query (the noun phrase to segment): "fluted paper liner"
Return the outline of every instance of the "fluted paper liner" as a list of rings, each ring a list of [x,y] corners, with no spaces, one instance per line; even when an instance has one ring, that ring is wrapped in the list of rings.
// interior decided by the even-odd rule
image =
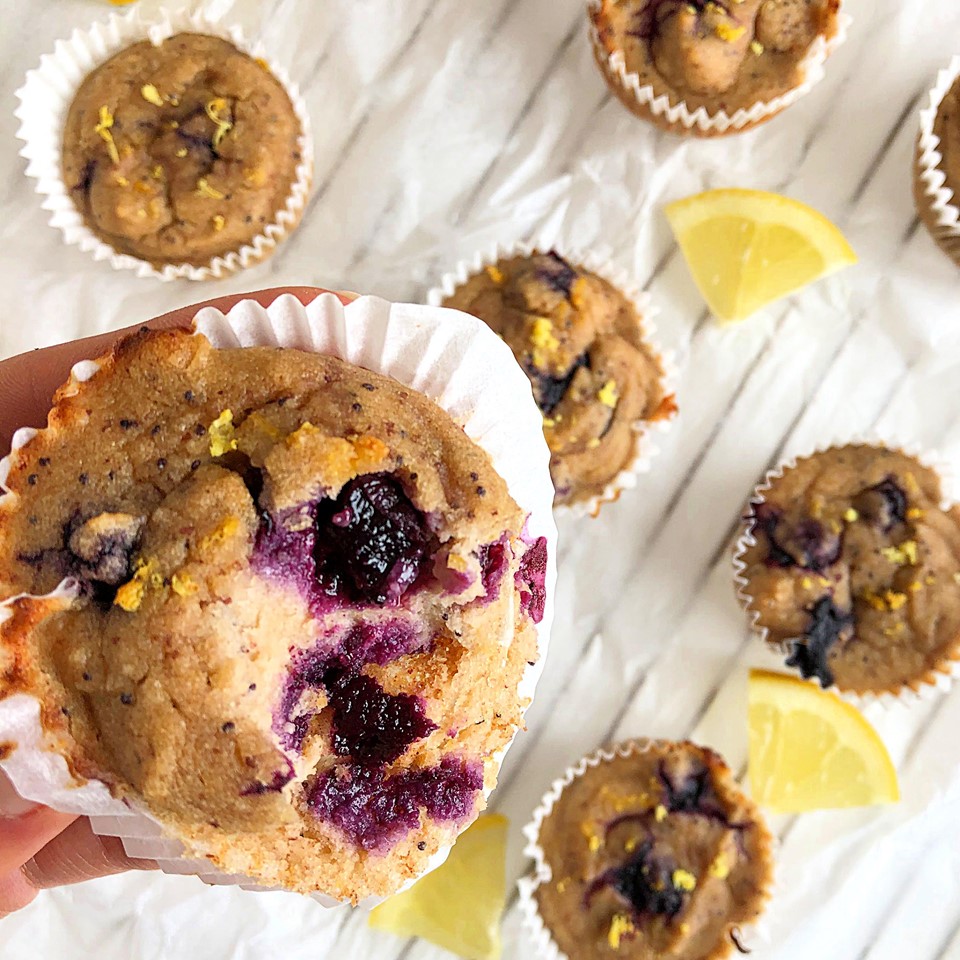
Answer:
[[[886,441],[876,436],[836,440],[818,446],[809,453],[789,459],[767,473],[764,479],[754,490],[746,510],[751,510],[766,501],[766,494],[777,480],[801,461],[828,450],[847,445],[881,447],[910,457],[939,475],[944,496],[940,508],[946,509],[956,503],[956,487],[951,468],[936,454],[911,445]],[[960,674],[960,661],[945,658],[923,676],[904,683],[900,688],[859,693],[842,689],[835,685],[829,689],[854,706],[865,708],[875,702],[888,708],[895,704],[910,705],[931,700],[949,689]],[[761,641],[784,655],[789,654],[791,643],[800,638],[790,638],[781,645],[769,639],[769,630],[759,623],[760,612],[752,608],[753,598],[749,591],[749,582],[745,574],[747,567],[744,557],[747,550],[756,544],[751,523],[744,520],[742,530],[735,544],[732,559],[736,595],[749,620],[751,628]],[[812,678],[807,681],[820,687],[817,681]],[[785,667],[795,676],[800,674]]]
[[[530,395],[529,384],[506,345],[480,321],[458,311],[392,303],[373,297],[362,297],[344,306],[335,295],[324,293],[306,306],[291,295],[283,295],[266,308],[251,300],[241,301],[226,315],[209,306],[198,311],[194,328],[218,348],[269,346],[293,348],[334,356],[366,369],[386,375],[435,400],[487,454],[527,518],[526,537],[547,539],[546,604],[542,621],[536,625],[539,657],[526,671],[517,689],[520,701],[531,701],[544,664],[553,614],[556,573],[556,531],[552,514],[553,487],[549,477],[549,455],[542,433],[540,414]],[[16,745],[0,764],[22,797],[68,812],[88,815],[97,834],[120,837],[129,856],[156,860],[165,873],[195,874],[209,884],[237,884],[248,889],[264,889],[249,877],[224,875],[207,862],[187,858],[179,841],[165,834],[163,826],[144,810],[112,796],[106,785],[96,780],[78,781],[72,776],[52,734],[41,726],[39,700],[24,693],[0,700],[0,741]],[[83,361],[72,368],[71,383],[76,386],[100,369],[95,361]],[[67,579],[49,597],[50,602],[67,604],[76,594],[76,583]],[[23,449],[38,433],[26,427],[16,432],[12,449]],[[0,500],[16,496],[4,487],[11,462],[6,458],[0,461]],[[434,869],[446,859],[450,846],[438,852],[424,872]],[[16,597],[0,602],[0,622],[7,616]],[[313,897],[328,907],[339,902],[321,892]],[[509,744],[490,761],[499,769]],[[363,905],[372,906],[378,898],[368,898]]]
[[[722,109],[710,114],[704,106],[692,110],[683,100],[672,105],[668,94],[657,95],[652,84],[641,84],[639,75],[627,69],[623,52],[619,50],[609,53],[601,43],[594,15],[602,9],[602,0],[588,0],[587,4],[590,23],[589,33],[596,60],[608,84],[621,101],[633,112],[662,128],[678,134],[690,134],[701,137],[717,137],[743,132],[770,120],[812,90],[824,77],[826,60],[845,41],[852,19],[842,11],[838,15],[835,34],[829,38],[818,34],[799,66],[803,79],[800,84],[783,94],[768,101],[758,101],[748,108],[741,108],[730,114]]]
[[[453,269],[442,276],[438,285],[428,291],[426,298],[428,305],[439,306],[471,277],[500,260],[517,256],[528,256],[553,250],[573,265],[594,273],[608,282],[631,301],[642,321],[643,338],[660,363],[662,384],[665,396],[675,395],[678,373],[672,352],[661,350],[656,341],[657,328],[654,321],[659,312],[648,293],[642,290],[626,271],[609,261],[591,252],[578,250],[558,243],[520,242],[508,245],[497,244],[488,250],[477,252],[471,259],[459,261]],[[559,514],[597,517],[604,503],[616,501],[624,490],[636,488],[640,475],[650,472],[652,459],[660,452],[650,435],[655,431],[663,433],[672,425],[675,413],[668,417],[653,421],[641,420],[634,424],[634,453],[630,461],[612,478],[601,492],[581,501],[557,505],[556,509]]]
[[[248,43],[239,29],[200,12],[161,10],[155,18],[146,18],[137,8],[125,14],[117,14],[85,31],[75,30],[68,39],[58,41],[52,54],[43,55],[39,67],[28,72],[24,85],[16,93],[19,104],[14,114],[21,123],[16,136],[25,143],[19,154],[28,160],[26,173],[36,181],[36,192],[43,196],[42,208],[50,212],[49,224],[60,230],[66,243],[77,246],[118,270],[134,270],[138,276],[168,280],[180,279],[201,280],[221,278],[266,259],[299,222],[307,203],[313,172],[313,141],[305,102],[284,68],[272,60],[261,45]],[[290,194],[272,222],[248,243],[203,265],[169,264],[157,268],[149,262],[118,251],[97,236],[85,222],[63,180],[61,163],[63,131],[70,106],[85,76],[122,49],[147,39],[156,44],[179,32],[201,33],[223,38],[248,55],[263,60],[288,93],[302,131],[297,144],[301,156]]]
[[[540,913],[535,893],[541,886],[552,881],[552,873],[539,839],[541,827],[567,787],[591,768],[595,768],[618,757],[624,758],[667,746],[667,741],[637,738],[599,749],[567,769],[562,776],[553,781],[523,831],[526,842],[523,853],[533,861],[532,872],[518,881],[519,905],[524,928],[535,946],[536,960],[574,960],[561,951]],[[775,875],[764,893],[764,914],[752,924],[737,927],[738,938],[748,951],[757,943],[770,943],[769,906],[778,885]],[[773,860],[774,838],[770,835],[771,864]]]
[[[944,99],[960,75],[960,56],[954,56],[947,68],[939,71],[935,87],[929,94],[928,106],[920,111],[920,131],[918,139],[914,175],[914,192],[918,213],[936,242],[956,262],[960,265],[960,212],[953,186],[948,183],[946,171],[943,166],[944,157],[940,150],[941,142],[934,130],[937,115]]]

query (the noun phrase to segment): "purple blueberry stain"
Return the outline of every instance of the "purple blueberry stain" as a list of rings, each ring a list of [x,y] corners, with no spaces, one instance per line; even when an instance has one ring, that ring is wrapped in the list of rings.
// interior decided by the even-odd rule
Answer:
[[[275,771],[269,782],[254,781],[241,790],[241,796],[259,796],[268,793],[281,791],[294,777],[293,767],[288,762],[285,769]]]
[[[481,580],[483,591],[483,599],[488,602],[498,595],[503,578],[509,568],[511,553],[508,535],[504,534],[498,541],[481,546],[479,550],[479,559],[481,570]]]
[[[515,578],[516,585],[519,591],[521,607],[530,616],[534,623],[540,623],[543,618],[546,600],[546,573],[548,554],[546,537],[539,537],[528,546],[520,562]]]
[[[669,857],[654,855],[654,843],[648,839],[641,844],[633,855],[622,864],[604,871],[589,884],[584,895],[584,904],[587,908],[595,896],[603,889],[609,887],[631,908],[636,918],[651,917],[664,917],[672,919],[684,908],[684,893],[673,884],[673,875],[676,865]]]
[[[338,756],[351,758],[355,761],[370,761],[387,764],[401,756],[412,742],[425,738],[438,727],[426,717],[424,701],[419,697],[407,694],[388,695],[376,680],[364,675],[345,675],[338,678],[333,670],[325,680],[329,691],[329,704],[333,711],[332,732],[333,749]]]
[[[336,827],[354,843],[368,851],[382,851],[419,826],[422,810],[435,821],[462,823],[474,813],[477,797],[484,784],[481,764],[448,756],[435,767],[405,770],[390,777],[379,764],[348,764],[319,775],[308,785],[306,794],[308,806],[317,818]]]
[[[534,274],[536,279],[553,291],[561,294],[568,299],[570,299],[572,287],[578,277],[577,270],[555,251],[551,251],[545,255],[534,258]]]
[[[572,365],[563,375],[556,377],[544,373],[535,367],[530,366],[527,371],[533,384],[535,400],[542,413],[546,416],[550,416],[566,395],[573,379],[579,369],[585,367],[589,368],[589,355],[585,352],[576,358]]]
[[[346,592],[352,600],[377,605],[396,605],[417,580],[427,557],[429,536],[425,517],[411,502],[396,479],[387,474],[371,474],[356,478],[346,485],[335,500],[321,501],[317,514],[317,572],[320,579],[335,587],[335,592]]]
[[[664,789],[664,805],[670,813],[699,815],[728,825],[728,818],[721,802],[714,789],[709,769],[705,765],[699,764],[693,769],[679,774],[667,768],[667,764],[662,761],[658,764],[657,775]]]
[[[829,665],[829,655],[838,642],[853,629],[853,613],[841,611],[830,596],[825,596],[818,600],[809,611],[810,620],[806,632],[802,638],[791,642],[791,652],[785,664],[798,669],[804,679],[817,678],[824,689],[834,684],[834,677]]]
[[[908,499],[906,494],[892,476],[886,478],[878,484],[865,490],[855,499],[854,504],[858,511],[864,518],[880,527],[885,533],[890,531],[896,526],[905,522],[908,506]]]
[[[842,534],[829,532],[818,520],[808,518],[800,521],[793,530],[785,529],[782,510],[765,502],[754,505],[752,513],[754,528],[765,536],[768,546],[765,562],[767,566],[785,569],[796,567],[819,573],[838,561],[842,550]]]

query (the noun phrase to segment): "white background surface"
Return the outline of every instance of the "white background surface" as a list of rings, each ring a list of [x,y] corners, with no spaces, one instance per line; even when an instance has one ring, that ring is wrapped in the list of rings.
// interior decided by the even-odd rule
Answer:
[[[599,249],[636,273],[661,304],[660,337],[681,362],[680,417],[650,475],[595,521],[563,522],[557,628],[529,730],[511,752],[493,804],[512,818],[511,880],[524,869],[518,830],[554,774],[605,739],[634,735],[693,736],[722,748],[737,770],[745,762],[745,669],[761,656],[733,599],[727,553],[740,507],[760,475],[785,456],[868,429],[960,459],[960,302],[956,270],[917,225],[910,196],[910,162],[921,100],[957,47],[960,13],[954,0],[846,0],[856,22],[819,88],[770,125],[742,137],[707,143],[659,135],[610,98],[592,62],[580,0],[213,0],[207,9],[229,12],[287,63],[308,98],[317,142],[315,194],[303,226],[270,262],[232,280],[202,287],[135,279],[64,247],[48,225],[16,154],[13,90],[55,39],[111,10],[99,0],[0,0],[0,356],[124,325],[203,297],[285,283],[314,283],[415,300],[455,261],[490,243],[539,235]],[[960,957],[960,692],[917,707],[871,712],[899,764],[905,799],[896,809],[822,814],[782,821],[781,886],[761,960],[928,960]],[[72,957],[125,958],[441,960],[441,951],[369,932],[362,915],[289,896],[204,888],[193,878],[129,876],[44,895],[32,907],[0,924],[2,960]],[[842,226],[861,257],[861,265],[736,329],[718,330],[707,318],[668,233],[661,204],[700,189],[725,185],[772,188],[812,203]],[[513,909],[505,921],[506,958],[528,960]]]

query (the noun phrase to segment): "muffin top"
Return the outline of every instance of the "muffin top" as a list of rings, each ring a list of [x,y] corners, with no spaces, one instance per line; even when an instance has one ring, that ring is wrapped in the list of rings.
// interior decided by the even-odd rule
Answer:
[[[953,84],[941,102],[935,118],[933,132],[939,139],[939,151],[942,157],[940,167],[946,178],[946,186],[954,191],[954,204],[960,194],[960,77]]]
[[[86,77],[72,102],[64,128],[62,157],[64,182],[90,230],[116,250],[158,265],[187,263],[201,266],[250,242],[276,219],[289,197],[301,158],[299,142],[302,130],[288,94],[262,61],[253,59],[222,38],[197,34],[178,34],[157,45],[145,40],[122,50]]]
[[[77,776],[103,779],[116,793],[142,804],[197,856],[263,883],[355,900],[394,892],[476,815],[496,777],[495,754],[506,746],[522,719],[518,683],[538,652],[534,625],[543,615],[546,543],[521,539],[525,519],[487,456],[439,406],[394,381],[332,358],[284,348],[213,349],[205,338],[180,331],[140,334],[119,344],[89,381],[62,389],[45,429],[12,456],[8,496],[0,507],[0,600],[16,597],[0,630],[0,697],[24,691],[41,699],[43,720]]]
[[[613,957],[648,960],[669,956],[678,960],[710,960],[728,955],[733,949],[738,926],[755,921],[764,907],[772,873],[772,839],[755,806],[739,791],[729,769],[714,752],[691,744],[655,742],[645,749],[590,766],[565,789],[541,825],[538,839],[552,878],[539,886],[535,894],[541,917],[558,947],[572,960],[608,960]]]
[[[704,107],[710,114],[723,110],[728,114],[783,95],[805,81],[801,64],[817,36],[832,37],[836,32],[840,0],[737,0],[723,3],[712,0],[601,0],[591,14],[602,47],[610,54],[622,52],[627,72],[638,75],[640,84],[653,86],[656,96],[667,94],[672,104],[685,102],[691,111]]]
[[[772,643],[784,645],[789,654],[786,663],[823,684],[857,692],[893,690],[922,683],[936,667],[960,651],[960,507],[942,508],[941,482],[936,472],[907,455],[878,446],[850,445],[820,452],[786,469],[751,507],[745,529],[756,542],[744,551],[743,591]]]
[[[534,397],[543,414],[545,436],[551,452],[551,471],[558,503],[577,503],[599,494],[635,456],[638,423],[666,418],[676,412],[672,396],[665,395],[661,362],[643,337],[642,319],[633,303],[610,283],[590,271],[576,267],[553,251],[503,259],[465,281],[443,304],[478,316],[506,341],[532,382]]]

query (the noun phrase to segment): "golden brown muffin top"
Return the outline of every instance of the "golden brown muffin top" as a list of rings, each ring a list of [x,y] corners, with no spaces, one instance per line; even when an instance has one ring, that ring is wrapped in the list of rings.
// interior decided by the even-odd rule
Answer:
[[[937,667],[960,652],[960,507],[941,508],[941,480],[935,471],[901,452],[870,445],[848,445],[817,453],[784,470],[752,508],[744,528],[756,541],[743,555],[749,610],[759,615],[758,625],[769,630],[769,642],[787,647],[787,664],[826,685],[857,692],[896,690],[922,683]]]
[[[755,921],[764,907],[772,877],[772,839],[754,804],[740,792],[729,769],[714,752],[688,743],[655,742],[647,749],[590,766],[564,790],[540,828],[539,842],[552,877],[535,891],[542,919],[560,950],[571,960],[655,960],[667,956],[681,960],[712,960],[731,954],[738,927]]]
[[[288,94],[266,66],[220,38],[196,34],[178,34],[156,45],[144,40],[120,51],[86,77],[71,104],[63,134],[63,176],[68,190],[90,229],[116,250],[159,265],[187,263],[199,266],[248,244],[275,220],[290,194],[301,158],[299,142],[302,130]]]
[[[534,396],[544,416],[544,433],[551,452],[551,472],[557,492],[556,503],[577,503],[599,494],[633,460],[638,442],[637,425],[665,418],[676,412],[673,397],[665,394],[661,361],[644,338],[643,321],[633,303],[611,284],[594,273],[571,264],[555,252],[505,258],[468,279],[443,304],[478,316],[505,340],[531,380]]]

